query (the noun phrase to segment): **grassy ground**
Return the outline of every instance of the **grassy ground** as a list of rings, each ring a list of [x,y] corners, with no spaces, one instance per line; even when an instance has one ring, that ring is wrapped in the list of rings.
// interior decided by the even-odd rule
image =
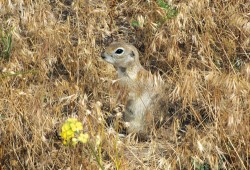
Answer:
[[[0,97],[0,166],[5,169],[165,169],[250,169],[250,21],[250,3],[246,0],[214,1],[205,0],[161,1],[114,0],[112,1],[86,0],[1,0],[0,5]],[[125,103],[117,98],[119,91],[112,83],[115,78],[115,71],[113,67],[101,60],[100,53],[108,43],[120,39],[132,43],[140,50],[142,66],[153,72],[160,71],[166,83],[165,97],[169,100],[165,103],[170,106],[169,113],[171,117],[165,126],[155,131],[150,140],[146,141],[138,141],[129,135],[124,138],[117,137],[118,124],[120,120],[107,121],[117,109]],[[60,136],[61,126],[68,117],[75,117],[83,123],[84,131],[90,135],[89,144],[80,144],[74,147],[63,146]]]

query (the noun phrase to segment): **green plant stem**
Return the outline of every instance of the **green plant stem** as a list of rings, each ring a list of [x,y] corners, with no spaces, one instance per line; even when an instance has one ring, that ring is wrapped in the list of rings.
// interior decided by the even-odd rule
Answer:
[[[100,154],[97,155],[95,150],[92,144],[88,143],[89,146],[91,151],[93,154],[98,164],[102,170],[104,170],[104,168],[100,160],[99,155]]]
[[[35,73],[38,73],[38,70],[27,70],[29,71],[17,72],[13,74],[9,73],[4,74],[1,76],[0,77],[1,78],[3,78],[11,76],[17,76],[21,74]]]

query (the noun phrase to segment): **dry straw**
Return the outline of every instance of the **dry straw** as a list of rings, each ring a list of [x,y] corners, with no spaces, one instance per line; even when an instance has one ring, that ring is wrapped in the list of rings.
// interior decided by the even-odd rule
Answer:
[[[162,169],[250,169],[250,161],[250,42],[249,1],[244,0],[218,1],[201,0],[179,1],[160,0],[156,1],[137,1],[133,0],[121,1],[104,1],[94,0],[90,1],[74,0],[1,0],[0,5],[0,97],[0,166],[4,169]],[[124,104],[118,88],[111,83],[115,78],[115,70],[100,59],[100,52],[111,40],[123,39],[134,44],[140,50],[142,65],[153,72],[160,71],[166,84],[166,90],[164,94],[170,108],[168,122],[162,127],[154,131],[152,137],[147,141],[137,141],[131,134],[122,139],[116,132],[120,130],[120,121],[118,117],[108,121],[117,106]],[[83,132],[89,134],[89,140],[92,144],[95,155],[85,152],[89,145],[77,145],[73,147],[65,147],[60,136],[61,125],[70,117],[76,117],[83,125]]]

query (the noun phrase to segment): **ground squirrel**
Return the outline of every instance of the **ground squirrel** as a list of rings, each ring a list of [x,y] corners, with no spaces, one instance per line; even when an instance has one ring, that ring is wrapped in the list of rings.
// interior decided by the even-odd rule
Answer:
[[[114,42],[107,47],[105,51],[100,56],[106,61],[114,66],[118,74],[118,78],[117,82],[121,85],[126,88],[128,92],[128,96],[127,101],[125,108],[124,120],[128,125],[128,132],[138,133],[142,133],[147,132],[152,122],[158,114],[154,112],[155,103],[157,103],[158,97],[161,92],[162,79],[158,76],[151,74],[151,72],[145,70],[142,66],[139,61],[139,54],[137,49],[132,45],[127,43],[121,42]]]

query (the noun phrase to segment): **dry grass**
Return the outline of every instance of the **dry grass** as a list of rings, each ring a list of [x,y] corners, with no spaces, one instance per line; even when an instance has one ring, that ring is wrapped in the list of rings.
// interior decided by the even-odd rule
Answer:
[[[99,169],[98,165],[93,154],[87,153],[88,145],[80,145],[74,148],[63,146],[59,136],[61,126],[68,117],[76,117],[83,122],[85,132],[89,133],[93,144],[100,138],[102,142],[98,148],[99,157],[104,169],[250,169],[250,21],[250,3],[246,0],[216,1],[199,0],[181,1],[171,1],[169,9],[153,1],[138,1],[134,0],[120,1],[103,1],[95,0],[91,1],[73,0],[11,0],[1,0],[0,5],[0,23],[1,27],[0,58],[0,93],[1,97],[0,102],[0,166],[4,169],[80,169]],[[155,135],[148,141],[135,141],[131,135],[120,139],[106,120],[116,107],[125,102],[117,99],[119,91],[112,84],[115,74],[114,69],[100,59],[100,53],[105,45],[115,39],[123,39],[132,43],[140,50],[142,64],[153,71],[160,70],[166,82],[166,97],[169,101],[171,118],[165,126],[155,131]],[[8,57],[8,44],[7,37],[12,34],[12,46]],[[117,129],[117,124],[115,120],[113,127]]]

